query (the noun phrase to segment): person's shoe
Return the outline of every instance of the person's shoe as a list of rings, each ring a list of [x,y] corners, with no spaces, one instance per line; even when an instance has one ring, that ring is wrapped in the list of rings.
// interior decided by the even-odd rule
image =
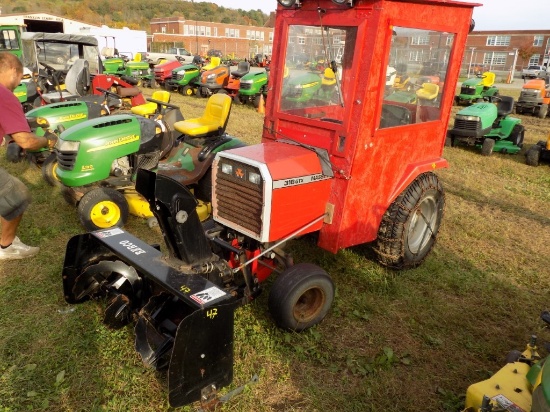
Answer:
[[[0,248],[0,260],[11,260],[28,258],[34,256],[39,252],[40,248],[26,245],[17,237],[16,237],[10,246],[4,249]]]

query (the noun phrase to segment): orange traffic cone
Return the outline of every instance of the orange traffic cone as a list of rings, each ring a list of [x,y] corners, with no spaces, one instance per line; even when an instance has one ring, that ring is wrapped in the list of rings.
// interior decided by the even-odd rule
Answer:
[[[257,113],[265,114],[265,104],[263,94],[261,94],[260,97],[260,102],[257,111],[259,112]]]

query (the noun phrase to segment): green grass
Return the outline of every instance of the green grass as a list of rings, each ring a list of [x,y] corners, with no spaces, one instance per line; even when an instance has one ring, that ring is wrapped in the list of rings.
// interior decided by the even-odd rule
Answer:
[[[245,390],[221,408],[226,411],[399,411],[420,410],[457,411],[463,406],[463,396],[469,384],[485,378],[501,367],[508,350],[522,349],[532,333],[542,333],[538,314],[549,305],[548,248],[550,241],[550,168],[546,165],[535,168],[525,165],[523,154],[530,145],[547,137],[549,120],[519,115],[526,127],[526,145],[520,154],[483,157],[475,150],[447,147],[444,154],[452,167],[439,172],[447,195],[446,210],[437,245],[422,267],[402,272],[389,271],[376,264],[366,246],[354,247],[334,255],[319,249],[307,239],[293,240],[289,246],[296,262],[313,262],[330,272],[338,289],[335,302],[327,318],[319,326],[300,334],[283,332],[275,327],[267,310],[267,292],[251,304],[236,311],[234,383],[221,394],[247,383],[257,373],[260,381],[246,386]],[[133,347],[133,331],[130,326],[114,332],[101,325],[103,304],[94,301],[71,307],[64,302],[60,276],[67,240],[82,231],[74,208],[64,202],[59,191],[44,184],[39,170],[26,164],[6,164],[3,147],[0,151],[0,166],[19,176],[31,189],[34,201],[23,219],[19,234],[23,241],[42,247],[40,255],[30,260],[0,263],[0,412],[31,411],[169,411],[164,376],[144,368]],[[260,139],[263,117],[250,107],[235,106],[232,111],[228,132],[252,144]],[[146,221],[131,217],[126,229],[149,242],[161,242],[159,231],[148,229]],[[205,100],[173,96],[173,102],[180,104],[185,117],[193,117],[201,113]]]

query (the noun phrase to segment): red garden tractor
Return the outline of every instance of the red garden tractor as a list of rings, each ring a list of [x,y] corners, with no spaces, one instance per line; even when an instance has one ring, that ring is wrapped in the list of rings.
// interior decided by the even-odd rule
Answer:
[[[264,288],[264,279],[273,274],[278,275],[270,287],[268,305],[277,326],[299,332],[324,320],[334,297],[334,284],[327,272],[311,263],[296,263],[284,250],[286,241],[310,233],[320,247],[331,252],[359,244],[371,243],[381,265],[402,270],[420,265],[435,245],[444,209],[444,191],[435,171],[449,165],[442,155],[455,88],[475,4],[448,0],[278,0],[271,75],[261,144],[217,152],[211,167],[213,219],[201,223],[195,210],[197,202],[181,181],[161,173],[139,169],[135,189],[148,200],[165,240],[167,255],[118,227],[74,236],[68,243],[62,276],[65,299],[71,304],[104,297],[107,301],[104,322],[111,327],[120,327],[135,320],[136,348],[146,365],[168,372],[169,403],[175,408],[199,400],[204,408],[216,404],[218,391],[233,381],[233,329],[235,308],[254,300]],[[451,48],[416,53],[418,60],[424,55],[440,60],[446,81],[438,99],[415,99],[414,103],[385,100],[386,68],[406,63],[411,73],[420,71],[423,61],[410,62],[410,45],[419,38],[428,38],[427,44],[451,44]],[[288,105],[286,93],[297,93],[296,87],[309,87],[305,82],[289,89],[284,84],[306,72],[298,63],[305,52],[324,56],[336,76],[335,95],[328,99],[320,92],[298,105]],[[199,167],[213,153],[201,150],[195,164]],[[285,67],[290,77],[284,80]]]

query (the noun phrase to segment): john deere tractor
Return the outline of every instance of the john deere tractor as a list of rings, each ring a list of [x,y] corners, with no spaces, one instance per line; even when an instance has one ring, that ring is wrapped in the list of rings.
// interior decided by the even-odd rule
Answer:
[[[481,148],[481,154],[488,157],[493,151],[497,152],[514,154],[520,151],[523,145],[524,135],[525,130],[520,119],[509,116],[514,107],[514,98],[507,96],[502,96],[495,99],[496,104],[491,102],[477,103],[461,110],[456,114],[454,126],[447,134],[446,146],[455,146],[459,144],[474,146]]]
[[[498,88],[494,86],[495,78],[495,73],[491,72],[485,72],[467,80],[462,83],[459,96],[455,96],[455,103],[458,105],[471,104],[477,102],[490,100],[490,99],[499,95]]]

